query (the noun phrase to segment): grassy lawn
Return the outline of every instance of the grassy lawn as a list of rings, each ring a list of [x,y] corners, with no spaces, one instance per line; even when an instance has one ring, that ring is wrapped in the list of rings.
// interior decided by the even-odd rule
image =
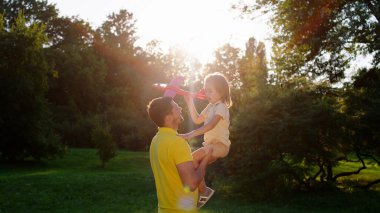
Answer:
[[[14,164],[10,165],[0,164],[0,213],[9,212],[114,212],[136,213],[141,212],[156,212],[157,201],[155,193],[154,182],[150,168],[148,154],[144,152],[135,152],[119,151],[117,157],[112,160],[106,169],[99,168],[99,160],[94,149],[71,149],[64,158],[41,163]],[[202,209],[201,213],[232,212],[367,212],[380,212],[380,191],[339,192],[323,192],[303,194],[291,194],[285,200],[269,202],[254,202],[237,198],[225,193],[216,186],[216,193],[212,200]],[[380,169],[374,166],[367,169],[366,174],[371,178],[380,175]]]

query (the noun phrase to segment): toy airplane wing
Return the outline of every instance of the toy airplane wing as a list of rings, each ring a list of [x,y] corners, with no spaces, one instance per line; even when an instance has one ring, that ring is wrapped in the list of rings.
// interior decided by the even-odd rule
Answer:
[[[184,79],[184,77],[176,77],[168,84],[158,84],[160,83],[153,84],[154,87],[160,90],[164,91],[164,97],[174,97],[178,94],[179,95],[185,96],[183,95],[190,95],[191,97],[203,100],[206,100],[207,98],[203,90],[200,91],[196,93],[191,93],[193,92],[186,91],[180,88],[180,86],[182,86]]]
[[[207,100],[207,97],[204,90],[202,88],[201,90],[193,95],[193,97],[199,99],[203,100]]]
[[[183,85],[184,77],[180,76],[171,80],[169,84],[159,84],[157,83],[152,85],[155,87],[160,90],[164,91],[164,97],[175,97],[177,93],[180,89],[180,85],[181,87]]]
[[[172,97],[174,98],[177,92],[176,90],[178,87],[178,89],[182,86],[184,81],[184,77],[178,76],[180,77],[177,77],[171,80],[171,81],[168,86],[170,87],[166,87],[169,89],[165,89],[164,95],[162,96],[167,97]]]

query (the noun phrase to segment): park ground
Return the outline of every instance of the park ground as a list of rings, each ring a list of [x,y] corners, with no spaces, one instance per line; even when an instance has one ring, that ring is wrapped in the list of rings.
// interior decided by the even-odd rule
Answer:
[[[95,149],[69,149],[64,158],[40,162],[31,161],[24,163],[0,164],[0,213],[11,212],[110,212],[146,213],[157,212],[157,202],[154,185],[154,181],[149,164],[149,156],[147,152],[140,152],[118,151],[117,155],[104,169],[99,167],[100,163]],[[367,191],[355,190],[333,190],[303,193],[290,193],[286,198],[278,199],[269,199],[265,201],[255,201],[236,196],[228,192],[228,183],[215,185],[216,194],[200,212],[204,213],[231,212],[343,212],[380,212],[380,191],[376,189]],[[371,166],[366,172],[367,176],[380,175],[380,168]],[[352,163],[343,166],[349,166],[356,167]]]

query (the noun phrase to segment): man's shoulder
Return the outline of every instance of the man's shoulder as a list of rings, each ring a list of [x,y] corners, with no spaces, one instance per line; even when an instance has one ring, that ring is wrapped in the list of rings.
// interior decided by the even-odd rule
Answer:
[[[172,145],[176,146],[176,145],[180,146],[178,145],[188,145],[187,141],[181,137],[178,136],[178,135],[174,135],[176,136],[173,136],[172,141],[173,141]]]
[[[187,145],[187,141],[181,137],[175,134],[168,134],[162,133],[164,134],[157,134],[153,139],[153,140],[158,141],[164,143],[164,142],[170,144],[186,143]]]

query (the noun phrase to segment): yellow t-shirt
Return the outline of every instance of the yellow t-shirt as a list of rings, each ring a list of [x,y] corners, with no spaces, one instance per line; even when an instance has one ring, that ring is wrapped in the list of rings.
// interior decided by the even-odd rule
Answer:
[[[186,141],[178,136],[176,131],[170,128],[160,127],[157,133],[154,137],[150,146],[150,161],[152,170],[154,175],[158,201],[158,212],[162,213],[197,212],[196,206],[198,195],[198,191],[191,192],[190,190],[183,185],[176,166],[178,164],[190,161],[192,162],[193,160],[190,147]]]

